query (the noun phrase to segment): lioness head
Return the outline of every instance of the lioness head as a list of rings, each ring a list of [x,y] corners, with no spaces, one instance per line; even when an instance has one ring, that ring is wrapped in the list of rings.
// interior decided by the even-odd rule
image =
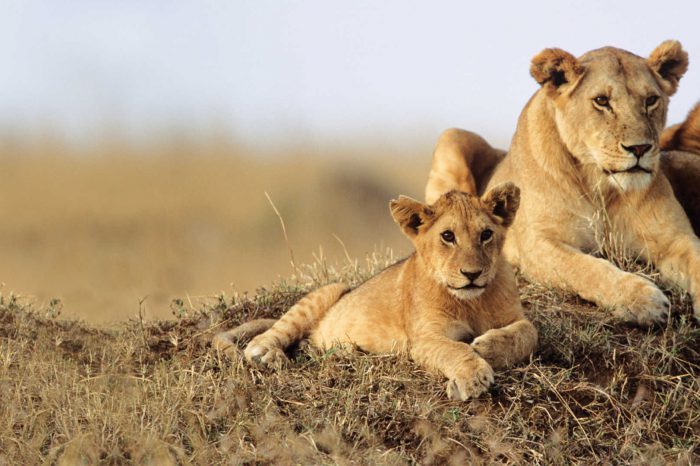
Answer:
[[[427,205],[408,197],[402,196],[390,203],[391,214],[404,233],[415,245],[418,259],[437,282],[448,289],[451,294],[463,300],[479,296],[494,278],[507,227],[512,223],[520,201],[520,189],[511,183],[505,183],[490,190],[481,197],[457,191],[452,191],[442,195],[433,205]]]
[[[546,49],[532,59],[531,73],[553,105],[557,130],[568,151],[584,165],[594,165],[604,180],[622,190],[644,189],[649,185],[659,166],[659,137],[665,125],[669,98],[676,90],[680,79],[688,68],[688,56],[678,41],[667,41],[658,46],[646,60],[624,50],[608,47],[591,51],[578,58],[560,49]]]

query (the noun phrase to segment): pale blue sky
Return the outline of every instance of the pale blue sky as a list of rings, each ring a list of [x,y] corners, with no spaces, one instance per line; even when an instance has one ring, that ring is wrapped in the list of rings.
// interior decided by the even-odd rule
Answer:
[[[671,106],[669,122],[681,120],[700,95],[700,2],[690,0],[671,3],[644,0],[604,1],[485,2],[447,1],[191,1],[134,1],[2,0],[0,7],[0,130],[25,131],[48,126],[77,139],[98,135],[105,125],[113,125],[137,138],[173,126],[201,131],[214,127],[227,130],[246,143],[264,138],[265,144],[348,141],[370,138],[387,141],[435,139],[440,130],[455,125],[480,132],[499,146],[507,144],[522,106],[537,87],[528,72],[530,58],[544,47],[557,46],[576,54],[605,45],[615,45],[646,57],[663,39],[678,38],[690,53],[691,65]]]

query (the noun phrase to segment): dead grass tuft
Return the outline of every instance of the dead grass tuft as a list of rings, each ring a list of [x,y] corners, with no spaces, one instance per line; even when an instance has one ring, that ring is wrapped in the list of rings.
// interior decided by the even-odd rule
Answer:
[[[136,320],[110,331],[46,317],[44,309],[33,309],[3,295],[0,305],[0,464],[355,464],[398,464],[565,463],[694,464],[700,462],[700,329],[691,323],[689,299],[674,293],[673,319],[663,328],[645,329],[626,326],[575,297],[523,282],[520,286],[527,312],[541,333],[541,347],[529,362],[495,377],[498,388],[486,397],[466,403],[447,400],[442,378],[425,372],[405,357],[331,351],[322,353],[302,346],[292,352],[291,368],[279,372],[261,371],[246,364],[239,353],[231,359],[210,350],[212,334],[253,318],[279,316],[310,287],[340,278],[357,283],[391,258],[378,253],[361,266],[352,262],[337,270],[319,263],[301,268],[296,279],[259,291],[253,296],[223,297],[194,308],[183,300],[173,305],[180,319],[143,324]]]

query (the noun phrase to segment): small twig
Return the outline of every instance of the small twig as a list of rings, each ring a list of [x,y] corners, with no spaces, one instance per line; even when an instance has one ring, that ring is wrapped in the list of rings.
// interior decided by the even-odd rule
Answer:
[[[202,331],[195,334],[194,334],[188,338],[189,341],[193,341],[196,338],[206,333],[212,332],[215,329],[224,325],[225,324],[229,323],[232,319],[225,319],[209,327]]]
[[[144,321],[144,304],[148,296],[144,297],[139,299],[139,317],[141,332],[142,332],[142,336],[145,348],[148,349],[148,344],[145,330]]]
[[[296,264],[291,246],[288,238],[284,221],[281,215],[268,193],[265,191],[264,193],[267,199],[275,213],[279,219],[281,226],[284,238],[288,248],[290,257],[291,266],[296,272],[298,269]]]
[[[345,244],[344,243],[336,234],[332,234],[332,235],[339,243],[343,249],[346,259],[347,260],[349,264],[353,264],[354,261],[351,258]]]

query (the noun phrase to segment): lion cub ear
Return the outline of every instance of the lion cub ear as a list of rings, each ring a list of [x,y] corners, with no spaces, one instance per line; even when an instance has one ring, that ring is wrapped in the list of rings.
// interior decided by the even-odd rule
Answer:
[[[680,42],[673,40],[668,40],[659,45],[651,54],[647,61],[652,71],[660,78],[660,83],[665,93],[670,96],[676,92],[680,80],[687,70],[689,61],[687,52],[681,46]]]
[[[561,49],[555,48],[547,48],[542,51],[533,58],[531,64],[530,72],[532,76],[542,87],[546,87],[550,91],[557,91],[562,86],[568,83],[574,83],[579,77],[583,75],[584,69],[573,55]]]
[[[500,221],[501,225],[508,227],[512,224],[520,203],[520,189],[512,183],[504,183],[496,186],[484,194],[481,199],[486,208]]]
[[[412,198],[402,195],[396,200],[391,200],[389,205],[393,219],[400,227],[404,234],[410,238],[413,238],[433,220],[434,212],[428,206]]]

